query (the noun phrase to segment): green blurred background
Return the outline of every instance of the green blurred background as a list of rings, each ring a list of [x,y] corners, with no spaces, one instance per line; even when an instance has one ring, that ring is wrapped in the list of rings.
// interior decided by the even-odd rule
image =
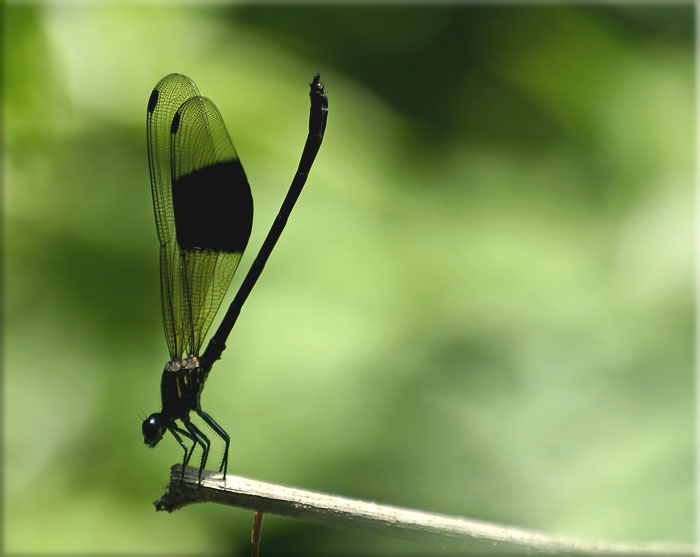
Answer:
[[[693,6],[467,6],[415,7],[78,5],[13,5],[4,7],[3,299],[4,443],[4,544],[8,553],[247,553],[253,513],[211,505],[192,506],[169,516],[152,508],[182,450],[169,437],[153,451],[142,444],[140,417],[158,409],[160,373],[168,356],[160,321],[158,258],[145,148],[145,108],[152,87],[167,72],[184,72],[219,106],[248,175],[256,204],[254,231],[228,303],[277,211],[298,162],[308,120],[308,81],[319,70],[329,95],[330,112],[326,138],[305,190],[204,391],[203,405],[232,435],[229,472],[267,481],[593,539],[691,542],[694,522],[694,375]],[[267,516],[263,528],[262,554],[426,551],[421,545]]]

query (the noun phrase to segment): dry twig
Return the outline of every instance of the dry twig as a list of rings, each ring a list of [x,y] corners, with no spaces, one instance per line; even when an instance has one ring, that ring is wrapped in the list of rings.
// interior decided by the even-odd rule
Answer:
[[[248,479],[228,474],[224,485],[221,474],[205,471],[200,486],[197,482],[198,470],[190,467],[186,468],[183,482],[181,465],[177,464],[171,468],[171,479],[166,493],[155,503],[156,509],[171,512],[192,503],[212,502],[345,528],[372,530],[390,535],[435,541],[436,546],[452,548],[466,554],[587,556],[594,557],[612,556],[627,557],[699,557],[692,547],[676,545],[619,543],[615,542],[593,542],[567,537],[546,534],[535,531],[464,518],[420,511],[282,486]]]

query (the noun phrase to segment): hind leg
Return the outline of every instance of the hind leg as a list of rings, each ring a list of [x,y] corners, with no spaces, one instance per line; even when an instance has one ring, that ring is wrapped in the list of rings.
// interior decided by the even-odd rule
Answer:
[[[230,442],[230,437],[218,423],[207,413],[200,409],[196,409],[196,413],[214,430],[217,435],[223,439],[225,443],[225,447],[223,459],[219,468],[219,472],[222,472],[224,477],[226,476],[228,457]]]

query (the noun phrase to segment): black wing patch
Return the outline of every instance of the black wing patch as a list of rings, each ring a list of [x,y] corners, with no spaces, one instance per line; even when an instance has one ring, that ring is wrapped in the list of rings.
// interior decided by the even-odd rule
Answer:
[[[244,171],[231,142],[220,114],[212,101],[204,97],[193,97],[182,105],[175,116],[172,127],[173,197],[177,239],[181,249],[207,249],[232,253],[243,253],[251,232],[253,208],[250,190]]]

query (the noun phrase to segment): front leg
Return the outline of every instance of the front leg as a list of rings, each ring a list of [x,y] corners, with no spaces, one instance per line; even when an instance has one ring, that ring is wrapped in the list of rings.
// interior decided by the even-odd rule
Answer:
[[[189,432],[178,427],[172,423],[168,425],[168,429],[172,434],[183,449],[184,451],[184,457],[183,461],[181,481],[184,481],[184,475],[185,469],[190,459],[197,442],[196,438],[192,436]],[[189,450],[178,433],[193,441],[191,448]]]

